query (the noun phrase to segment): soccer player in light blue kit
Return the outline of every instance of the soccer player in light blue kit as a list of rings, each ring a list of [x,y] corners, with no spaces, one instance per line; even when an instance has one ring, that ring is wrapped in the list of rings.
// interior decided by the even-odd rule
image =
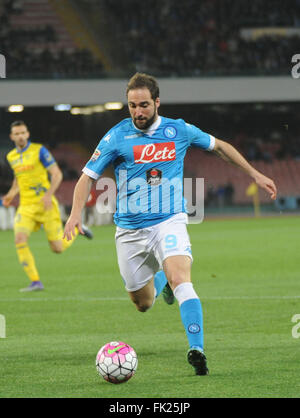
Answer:
[[[160,105],[158,82],[153,77],[145,74],[137,73],[130,80],[127,86],[127,95],[130,118],[125,119],[110,130],[100,142],[90,160],[86,165],[74,191],[72,211],[65,227],[65,238],[72,239],[76,226],[81,233],[81,212],[89,195],[92,183],[98,179],[109,164],[113,163],[117,184],[117,207],[114,219],[117,226],[116,235],[116,245],[120,272],[130,297],[139,311],[144,312],[151,308],[162,291],[165,301],[170,304],[177,298],[183,325],[189,342],[188,361],[194,368],[197,375],[208,375],[207,361],[204,353],[202,308],[201,303],[191,281],[191,268],[192,260],[191,247],[186,227],[187,219],[182,191],[183,164],[186,151],[190,146],[195,146],[207,151],[211,151],[245,171],[257,184],[268,192],[272,199],[276,198],[276,187],[273,181],[254,169],[233,146],[206,133],[180,119],[176,120],[158,116],[158,109]],[[166,194],[163,186],[172,184]]]

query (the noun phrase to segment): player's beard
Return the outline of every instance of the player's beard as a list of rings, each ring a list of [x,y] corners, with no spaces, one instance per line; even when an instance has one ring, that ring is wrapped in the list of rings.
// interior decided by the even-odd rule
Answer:
[[[133,123],[134,121],[134,124],[137,128],[142,130],[146,130],[153,124],[157,117],[157,108],[155,104],[154,105],[154,110],[153,115],[149,118],[141,117],[143,118],[134,118]]]

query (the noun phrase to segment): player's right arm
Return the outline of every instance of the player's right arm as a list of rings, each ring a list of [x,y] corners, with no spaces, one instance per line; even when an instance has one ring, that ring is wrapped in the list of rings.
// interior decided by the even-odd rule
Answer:
[[[80,233],[84,234],[82,229],[81,214],[89,196],[93,182],[98,180],[98,179],[108,165],[116,158],[117,152],[112,132],[111,130],[100,142],[94,152],[91,158],[83,169],[83,173],[76,185],[74,190],[72,210],[69,218],[65,226],[64,235],[70,241],[75,234],[75,228],[77,227]]]
[[[14,178],[12,185],[7,194],[3,196],[2,201],[3,205],[6,207],[8,207],[11,202],[14,198],[19,192],[19,187],[16,178]]]
[[[74,190],[72,210],[64,229],[64,238],[66,237],[68,241],[72,239],[75,235],[75,228],[77,227],[80,233],[84,234],[82,227],[81,215],[83,208],[84,208],[90,193],[92,185],[94,180],[86,174],[82,174],[76,185]]]

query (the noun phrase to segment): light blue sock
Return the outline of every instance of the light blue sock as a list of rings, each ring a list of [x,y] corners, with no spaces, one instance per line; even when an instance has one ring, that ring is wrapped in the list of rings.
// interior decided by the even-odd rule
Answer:
[[[156,273],[154,277],[154,285],[156,292],[156,293],[155,297],[157,298],[160,294],[167,283],[167,279],[165,274],[164,271],[160,271]]]
[[[203,350],[204,343],[203,332],[203,319],[202,308],[201,303],[199,299],[190,299],[183,302],[180,306],[180,311],[182,320],[189,343],[190,347],[198,347]]]

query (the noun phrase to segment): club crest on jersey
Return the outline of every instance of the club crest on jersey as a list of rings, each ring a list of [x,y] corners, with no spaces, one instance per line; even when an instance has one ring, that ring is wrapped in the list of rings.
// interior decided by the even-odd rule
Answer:
[[[153,144],[155,143],[144,145],[139,145],[133,146],[134,157],[134,161],[136,164],[155,163],[157,162],[172,161],[176,159],[176,151],[174,142],[167,142],[163,143],[159,143]]]
[[[154,168],[147,170],[146,173],[147,183],[152,186],[153,186],[157,185],[161,183],[162,173],[162,171]]]
[[[95,162],[99,157],[101,155],[101,151],[98,149],[96,149],[93,154],[91,158],[91,161]]]
[[[163,132],[165,137],[166,137],[170,139],[172,139],[176,137],[177,135],[177,131],[175,127],[171,126],[167,126],[164,130]]]

